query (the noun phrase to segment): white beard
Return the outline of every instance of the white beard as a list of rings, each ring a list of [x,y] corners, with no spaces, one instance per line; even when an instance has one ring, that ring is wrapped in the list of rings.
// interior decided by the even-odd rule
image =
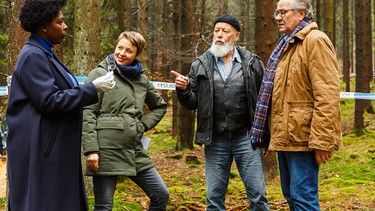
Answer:
[[[224,45],[219,45],[214,41],[211,46],[209,50],[213,54],[217,57],[223,57],[232,51],[234,47],[234,41],[229,41],[231,42],[224,43]]]

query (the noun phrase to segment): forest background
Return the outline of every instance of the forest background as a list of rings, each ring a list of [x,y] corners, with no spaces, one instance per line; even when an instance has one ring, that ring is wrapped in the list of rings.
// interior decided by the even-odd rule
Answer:
[[[187,76],[192,61],[210,47],[212,40],[213,21],[221,14],[231,14],[238,18],[241,23],[241,35],[238,44],[259,55],[265,64],[276,42],[280,36],[273,15],[277,1],[272,0],[116,0],[69,0],[63,11],[65,20],[68,26],[68,35],[62,44],[54,48],[57,54],[72,71],[77,76],[85,76],[105,57],[113,52],[118,35],[124,30],[134,30],[143,34],[148,42],[147,47],[140,58],[150,79],[155,81],[170,82],[174,81],[169,72],[175,70]],[[330,37],[336,49],[343,92],[355,92],[366,93],[373,92],[375,39],[374,22],[375,0],[312,0],[315,16],[314,20],[318,23],[320,29]],[[7,86],[7,77],[11,75],[19,52],[29,34],[24,32],[20,27],[17,17],[22,0],[0,0],[0,85]],[[171,117],[171,125],[164,129],[173,139],[173,152],[195,151],[197,147],[193,143],[195,124],[195,112],[186,110],[180,106],[173,91],[160,91],[164,99],[170,103]],[[346,107],[344,113],[349,116],[346,120],[350,121],[345,129],[356,137],[368,137],[370,123],[365,117],[373,112],[372,102],[367,99],[343,100],[353,107]],[[278,176],[275,154],[265,160],[267,181],[271,181]],[[4,117],[8,97],[2,96],[0,103],[0,116]]]

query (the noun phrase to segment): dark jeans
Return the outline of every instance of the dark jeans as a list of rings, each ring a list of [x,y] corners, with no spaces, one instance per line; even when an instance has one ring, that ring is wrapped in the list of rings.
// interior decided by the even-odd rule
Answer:
[[[165,211],[168,202],[169,196],[169,192],[164,182],[155,168],[151,168],[137,174],[136,176],[130,176],[129,178],[145,191],[145,192],[150,199],[149,211]],[[118,176],[93,176],[95,203],[94,211],[111,211],[113,206],[113,199],[114,193],[116,189],[116,185]]]

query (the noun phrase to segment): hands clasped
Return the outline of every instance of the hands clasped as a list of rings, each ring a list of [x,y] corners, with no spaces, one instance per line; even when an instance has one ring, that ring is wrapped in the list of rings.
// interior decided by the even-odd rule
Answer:
[[[110,90],[114,88],[116,83],[115,84],[113,73],[113,71],[111,71],[109,72],[103,76],[99,77],[92,81],[94,85],[96,88],[97,92],[105,92]]]

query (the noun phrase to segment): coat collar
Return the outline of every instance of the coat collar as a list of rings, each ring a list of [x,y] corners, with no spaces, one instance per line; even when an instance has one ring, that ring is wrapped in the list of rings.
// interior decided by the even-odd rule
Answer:
[[[78,81],[74,78],[76,77],[70,78],[68,74],[70,74],[73,76],[74,76],[66,66],[61,62],[59,58],[55,57],[57,56],[52,53],[51,55],[50,53],[34,36],[30,36],[26,42],[27,46],[28,45],[34,46],[42,50],[47,56],[51,63],[55,68],[56,70],[60,72],[60,73],[73,89],[75,86],[72,80],[76,80],[77,85],[78,83]]]
[[[295,36],[296,37],[301,40],[304,40],[309,33],[313,30],[317,30],[318,28],[318,26],[316,22],[313,22],[311,23],[299,31]]]

